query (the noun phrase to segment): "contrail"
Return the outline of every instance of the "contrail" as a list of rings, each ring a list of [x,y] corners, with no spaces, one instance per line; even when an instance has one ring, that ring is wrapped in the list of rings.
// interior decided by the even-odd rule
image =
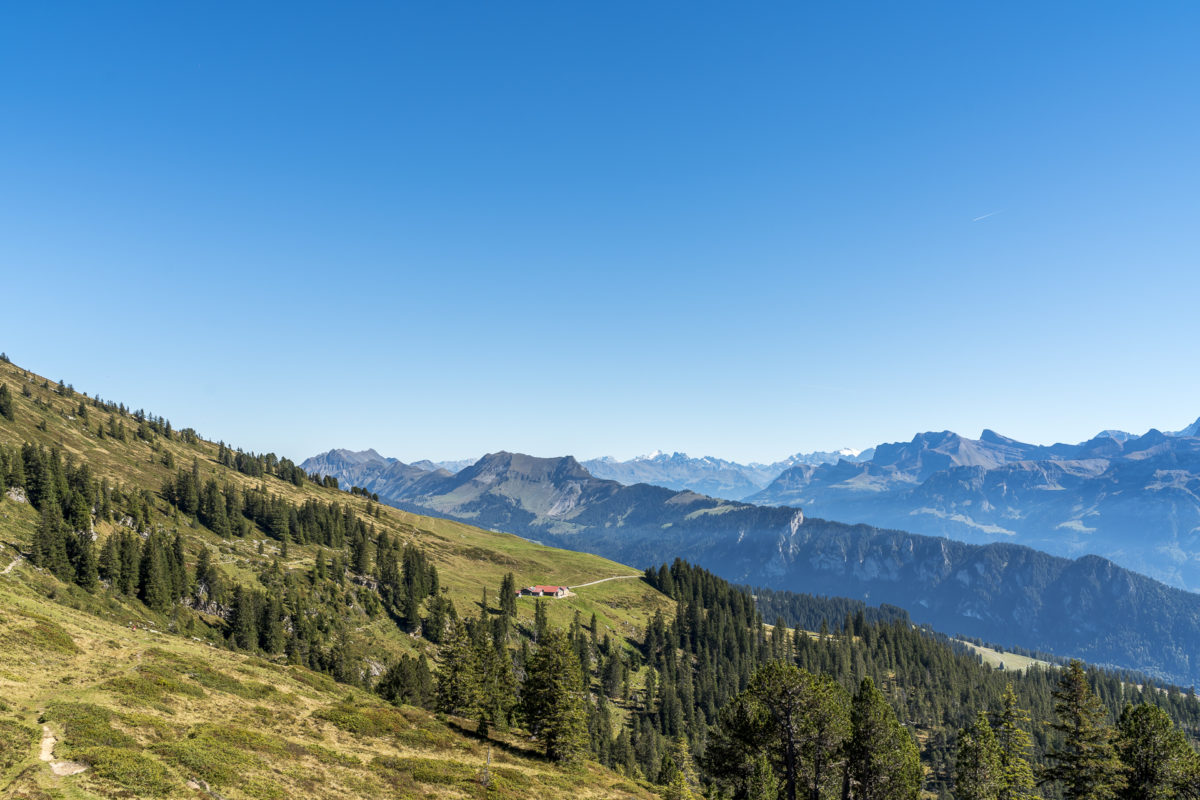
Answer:
[[[991,212],[972,219],[972,222],[976,222],[997,214],[1002,213],[1001,211],[994,211],[996,212]]]

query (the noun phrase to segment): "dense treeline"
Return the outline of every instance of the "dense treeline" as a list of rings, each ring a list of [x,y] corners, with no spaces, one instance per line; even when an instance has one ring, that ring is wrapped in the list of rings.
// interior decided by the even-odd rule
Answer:
[[[955,756],[959,730],[968,727],[980,711],[1001,715],[1006,707],[1028,711],[1036,724],[1029,726],[1029,763],[1039,776],[1047,774],[1062,736],[1049,724],[1057,718],[1055,693],[1061,673],[1055,669],[1033,669],[1025,673],[1010,673],[981,666],[978,656],[932,632],[914,627],[902,611],[883,608],[872,622],[869,609],[853,601],[776,592],[758,605],[780,615],[774,628],[754,636],[759,621],[752,612],[749,639],[737,646],[744,655],[739,667],[722,674],[719,684],[746,702],[746,661],[754,668],[771,663],[793,665],[805,675],[823,676],[840,686],[842,701],[861,695],[866,680],[887,699],[900,721],[916,734],[928,773],[923,788],[941,797],[951,797],[955,781]],[[692,654],[693,687],[706,685],[698,678],[701,651],[692,636],[679,634],[691,628],[700,632],[699,640],[723,637],[718,626],[697,626],[695,620],[708,617],[710,608],[718,609],[714,620],[723,619],[726,609],[741,608],[732,595],[748,597],[750,592],[733,588],[703,570],[678,561],[673,566],[647,570],[647,580],[680,602],[679,615],[669,636],[683,653]],[[1200,706],[1191,690],[1131,682],[1129,674],[1087,669],[1084,677],[1106,719],[1117,721],[1128,707],[1158,709],[1180,735],[1200,735]],[[687,729],[695,754],[712,755],[699,730]],[[1062,781],[1041,787],[1042,797],[1058,797]],[[753,764],[744,760],[740,773],[749,780]],[[839,625],[828,624],[835,613],[846,613]],[[797,618],[816,625],[789,628]],[[722,698],[718,703],[726,716],[732,706]],[[680,698],[698,695],[694,692],[677,692]],[[675,686],[687,682],[675,673]],[[660,640],[648,632],[647,644]]]
[[[249,535],[255,526],[280,543],[315,544],[340,549],[349,543],[354,552],[353,558],[361,574],[366,572],[368,543],[375,535],[357,515],[349,503],[322,503],[312,498],[299,505],[267,491],[264,486],[239,488],[228,482],[220,485],[212,477],[202,482],[197,459],[189,470],[179,469],[174,478],[166,482],[161,491],[162,497],[185,514],[196,516],[199,522],[223,538]]]
[[[846,617],[861,613],[868,623],[886,623],[894,620],[909,622],[909,615],[904,609],[888,604],[872,607],[859,600],[791,592],[756,587],[750,590],[763,620],[784,620],[787,625],[813,631],[832,628],[842,623]]]
[[[47,569],[60,579],[93,589],[99,576],[93,521],[96,517],[120,522],[136,530],[148,530],[152,498],[145,492],[126,492],[105,480],[95,480],[87,464],[64,458],[58,448],[49,449],[28,443],[19,448],[0,447],[0,492],[13,489],[40,513],[29,557],[35,565]]]
[[[146,490],[131,492],[94,477],[88,465],[64,456],[58,449],[26,444],[20,448],[0,446],[0,493],[13,489],[40,514],[28,555],[31,563],[92,593],[105,587],[115,595],[140,602],[185,632],[197,632],[204,623],[215,626],[230,647],[278,656],[329,673],[342,682],[369,684],[368,654],[351,636],[361,617],[390,616],[400,628],[438,642],[455,609],[441,590],[438,572],[417,546],[404,544],[364,521],[347,503],[310,501],[296,505],[260,486],[244,488],[200,479],[199,461],[181,470],[161,488],[161,498],[224,539],[262,532],[279,543],[278,554],[286,557],[288,543],[318,545],[314,567],[307,575],[282,569],[277,560],[260,570],[256,584],[231,583],[224,575],[211,548],[202,545],[193,560],[186,551],[182,536],[153,523],[156,498]],[[96,522],[112,522],[116,527],[97,550]],[[266,460],[273,475],[281,471],[280,464]]]

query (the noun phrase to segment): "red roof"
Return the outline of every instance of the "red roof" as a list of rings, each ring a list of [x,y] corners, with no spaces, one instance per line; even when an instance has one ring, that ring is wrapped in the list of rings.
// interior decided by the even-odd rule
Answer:
[[[568,587],[540,585],[535,585],[530,589],[544,593],[557,593],[560,589],[564,590]]]

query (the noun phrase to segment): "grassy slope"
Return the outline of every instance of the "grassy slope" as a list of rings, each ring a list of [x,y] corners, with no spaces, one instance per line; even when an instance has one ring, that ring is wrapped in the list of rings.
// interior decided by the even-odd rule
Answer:
[[[476,778],[487,757],[487,745],[462,732],[474,726],[408,707],[394,708],[364,692],[339,685],[323,675],[230,652],[182,637],[131,628],[70,608],[71,602],[93,602],[82,591],[66,588],[22,562],[0,582],[0,797],[203,797],[188,781],[204,781],[226,798],[325,797],[482,797]],[[514,734],[494,744],[492,755],[494,782],[489,797],[650,797],[643,788],[593,764],[578,773],[565,773],[541,759],[528,741]],[[56,777],[37,756],[43,721],[57,738],[54,759],[75,758],[92,765],[85,773]]]
[[[0,723],[0,749],[12,738],[21,760],[4,771],[4,796],[38,796],[33,786],[58,787],[65,797],[116,796],[123,784],[139,797],[134,774],[163,774],[170,793],[189,794],[182,782],[197,775],[164,743],[197,741],[204,752],[253,753],[252,763],[238,767],[247,780],[209,781],[224,797],[273,796],[272,785],[308,796],[479,796],[468,780],[484,756],[478,743],[415,709],[378,711],[396,731],[359,739],[312,715],[351,692],[316,674],[230,653],[186,637],[147,633],[143,628],[170,626],[141,607],[64,586],[22,561],[0,579],[0,717],[18,724]],[[553,549],[513,536],[379,506],[380,517],[369,517],[365,500],[308,483],[299,488],[272,477],[251,478],[216,464],[216,443],[185,444],[178,438],[144,442],[135,437],[136,421],[120,416],[130,434],[126,442],[96,436],[96,427],[110,415],[89,405],[87,423],[74,417],[82,396],[63,397],[14,365],[0,362],[0,379],[13,393],[17,422],[0,419],[0,443],[18,446],[27,441],[57,447],[126,490],[150,489],[155,495],[172,472],[162,461],[169,449],[178,467],[188,468],[198,458],[203,479],[258,486],[298,503],[309,498],[355,504],[367,521],[425,549],[461,614],[475,614],[484,588],[493,602],[503,574],[512,571],[519,583],[576,584],[638,571],[590,554]],[[120,712],[112,724],[134,737],[129,751],[148,761],[116,781],[99,778],[99,766],[78,776],[53,778],[31,743],[21,744],[21,725],[35,731],[43,712],[58,735],[67,734],[55,757],[83,748],[52,709],[54,699],[91,703]],[[551,623],[566,626],[577,610],[586,622],[594,612],[601,628],[619,638],[639,637],[656,610],[669,618],[675,604],[640,580],[616,580],[576,589],[576,596],[548,603]],[[229,578],[253,584],[257,568],[278,555],[276,543],[266,540],[263,556],[257,552],[261,533],[246,539],[221,540],[157,500],[153,524],[185,532],[190,560],[204,547],[211,549]],[[611,796],[620,776],[589,767],[590,774],[566,777],[515,745],[515,751],[499,750],[495,757],[511,759],[510,784],[546,796]],[[29,506],[0,498],[0,571],[30,542],[37,515]],[[383,615],[356,632],[380,662],[430,645],[402,633]],[[223,679],[200,686],[180,663],[276,687],[262,698],[221,690]],[[234,730],[268,732],[278,740],[255,751],[244,744],[213,742],[214,733],[196,726],[218,720]],[[146,664],[179,688],[161,697],[143,693],[145,680],[123,681],[100,688],[119,674],[134,678]],[[317,548],[292,545],[284,569],[309,570]],[[295,750],[320,742],[339,755],[327,764]],[[389,772],[378,758],[433,758],[431,769],[413,761]],[[532,624],[533,602],[520,602],[521,621]],[[101,544],[116,526],[104,521],[96,526]],[[637,796],[641,790],[625,782],[618,793]],[[370,696],[354,690],[355,703],[374,704]],[[435,781],[418,786],[410,781],[422,775]],[[27,384],[34,397],[21,396]]]
[[[127,489],[149,488],[155,495],[173,471],[162,464],[164,450],[172,452],[177,468],[190,468],[193,459],[199,459],[202,481],[214,476],[219,483],[265,487],[297,504],[310,498],[356,504],[367,522],[423,547],[436,566],[460,613],[474,613],[483,589],[488,589],[492,603],[504,573],[512,571],[519,585],[538,583],[575,585],[611,576],[638,574],[638,570],[589,554],[546,547],[512,535],[489,531],[452,521],[416,515],[376,504],[382,516],[366,517],[367,501],[307,482],[301,488],[272,477],[252,478],[217,464],[217,444],[201,440],[197,445],[159,438],[151,445],[132,436],[136,424],[129,418],[122,418],[130,434],[126,443],[94,435],[98,423],[107,423],[108,414],[90,407],[87,424],[73,417],[81,397],[67,398],[41,387],[44,379],[35,375],[30,379],[15,365],[0,362],[0,378],[13,394],[17,417],[15,424],[0,418],[0,443],[18,447],[27,440],[54,447],[88,463],[97,479],[105,477]],[[586,621],[595,612],[602,627],[622,636],[639,633],[657,609],[669,616],[675,604],[640,581],[611,581],[580,589],[576,598],[550,604],[550,622],[566,625],[578,608]],[[202,544],[215,551],[226,575],[248,583],[253,580],[253,567],[265,559],[257,554],[257,539],[223,541],[201,528],[191,528],[189,519],[176,516],[162,500],[157,503],[158,522],[169,530],[178,528],[189,534],[189,548],[194,555]],[[308,570],[316,555],[315,547],[290,546],[287,568]],[[27,543],[33,523],[13,532],[9,541]],[[396,634],[388,644],[401,650],[409,648],[408,637]],[[3,512],[17,505],[0,498],[0,534],[4,534]],[[116,527],[110,522],[97,525],[100,542]],[[522,618],[532,620],[532,604],[520,603]],[[266,541],[266,560],[278,553],[275,542]],[[28,385],[35,395],[32,399],[21,396],[21,386]]]
[[[992,648],[975,644],[964,640],[957,640],[982,657],[984,663],[994,668],[1002,668],[1008,671],[1022,672],[1035,665],[1039,667],[1050,667],[1055,666],[1049,662],[1010,652],[1000,652]]]

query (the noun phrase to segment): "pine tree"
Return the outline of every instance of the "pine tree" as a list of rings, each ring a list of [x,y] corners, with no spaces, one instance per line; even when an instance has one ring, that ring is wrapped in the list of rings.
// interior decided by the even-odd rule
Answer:
[[[844,691],[830,680],[817,677],[792,665],[773,660],[756,673],[747,692],[765,711],[770,720],[769,737],[776,762],[782,768],[779,776],[784,787],[784,797],[794,800],[798,797],[819,798],[823,789],[831,782],[840,751],[849,732],[850,721],[846,711],[849,699]]]
[[[588,742],[587,723],[583,695],[583,684],[576,652],[565,635],[560,630],[550,629],[526,666],[526,678],[522,688],[524,717],[530,730],[543,741],[547,757],[562,764],[576,764],[582,760]]]
[[[1092,691],[1082,665],[1078,660],[1071,660],[1052,693],[1057,721],[1050,726],[1061,734],[1061,741],[1046,754],[1050,764],[1044,775],[1044,779],[1060,782],[1065,800],[1113,800],[1120,786],[1122,766],[1116,756],[1113,744],[1114,731],[1106,721],[1104,707]]]
[[[1017,706],[1017,698],[1012,684],[1008,682],[1002,700],[1002,709],[995,717],[995,737],[1000,752],[1001,774],[997,800],[1042,800],[1037,792],[1033,772],[1027,757],[1032,745],[1030,735],[1027,729],[1030,723],[1029,712]]]
[[[1118,753],[1127,771],[1127,785],[1118,795],[1123,800],[1171,800],[1175,798],[1200,795],[1200,785],[1193,783],[1197,756],[1188,744],[1186,736],[1174,726],[1165,711],[1157,706],[1143,704],[1124,708],[1119,723]]]
[[[853,698],[851,713],[851,736],[847,749],[848,759],[845,775],[846,781],[852,787],[854,800],[914,800],[918,797],[923,776],[916,744],[908,730],[900,724],[891,708],[870,677],[862,679],[858,693]]]
[[[971,725],[959,731],[957,748],[954,791],[956,800],[998,800],[1003,776],[1000,749],[993,731],[984,712],[980,712]]]

